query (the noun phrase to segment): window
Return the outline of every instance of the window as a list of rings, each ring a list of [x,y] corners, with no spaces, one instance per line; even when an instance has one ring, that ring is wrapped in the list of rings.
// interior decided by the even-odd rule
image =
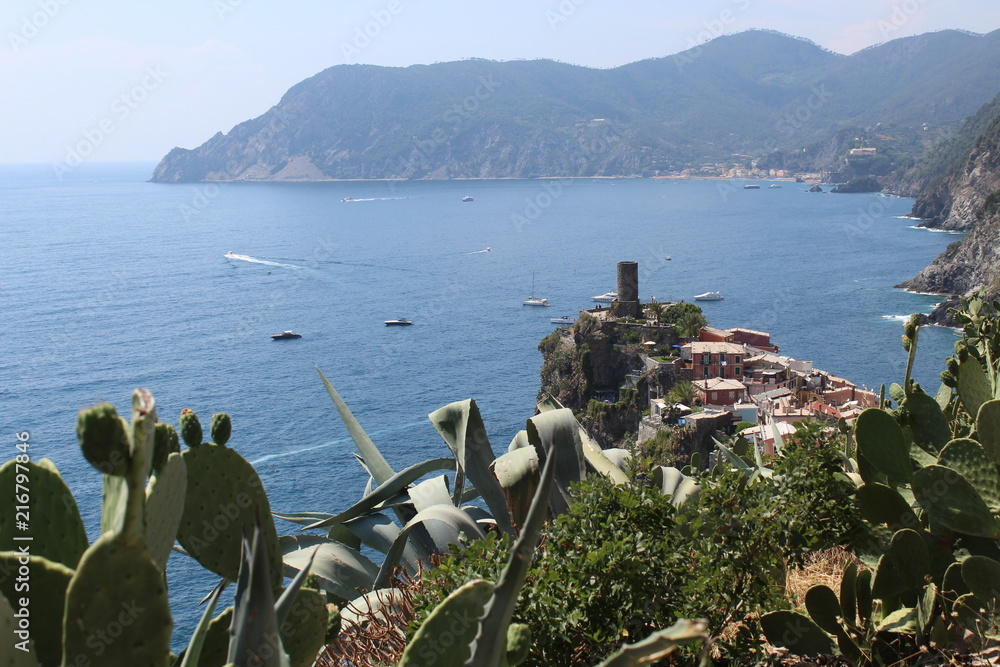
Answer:
[[[741,362],[741,357],[740,355],[736,355],[734,359],[734,363],[736,364],[740,364]]]
[[[734,373],[736,376],[740,376],[741,374],[741,368],[738,366],[734,368]]]
[[[710,365],[711,361],[711,355],[708,353],[703,353],[702,356],[702,366],[706,366]]]
[[[703,375],[704,379],[708,379],[710,376],[710,368],[706,365],[703,370]]]

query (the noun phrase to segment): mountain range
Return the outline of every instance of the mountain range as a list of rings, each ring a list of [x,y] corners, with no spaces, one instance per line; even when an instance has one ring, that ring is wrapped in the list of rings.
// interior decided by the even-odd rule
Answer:
[[[756,30],[722,37],[672,56],[641,61],[610,69],[592,69],[547,60],[495,62],[477,59],[401,68],[354,65],[333,66],[293,86],[274,107],[191,150],[175,147],[155,168],[153,182],[415,178],[502,178],[506,177],[654,175],[706,163],[729,162],[783,154],[815,168],[834,158],[858,127],[889,145],[900,159],[921,154],[936,140],[953,134],[961,122],[1000,92],[1000,30],[984,35],[949,30],[894,40],[845,57],[806,40],[769,31]]]

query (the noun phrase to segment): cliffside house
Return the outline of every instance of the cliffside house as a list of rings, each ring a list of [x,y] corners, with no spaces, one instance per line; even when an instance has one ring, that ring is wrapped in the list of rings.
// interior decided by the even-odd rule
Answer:
[[[704,380],[715,378],[742,380],[743,370],[743,362],[746,357],[746,350],[742,345],[726,342],[710,342],[697,341],[681,346],[681,356],[685,371],[690,371],[691,380]]]
[[[704,405],[729,406],[742,403],[746,397],[746,387],[739,380],[716,378],[692,382]]]

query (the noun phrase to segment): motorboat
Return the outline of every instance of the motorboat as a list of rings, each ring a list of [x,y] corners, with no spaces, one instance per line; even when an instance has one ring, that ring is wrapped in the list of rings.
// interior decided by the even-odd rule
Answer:
[[[349,197],[345,197],[340,201],[345,202],[352,202],[356,200],[352,197],[347,196]]]
[[[780,184],[771,184],[770,186],[769,184],[769,189],[780,189],[784,187]]]
[[[236,259],[237,257],[236,253],[232,251],[228,251],[225,255],[226,258],[231,259]]]
[[[724,299],[723,295],[720,292],[714,291],[708,292],[694,296],[694,299],[698,301],[720,301]]]
[[[749,190],[755,190],[760,189],[760,185],[754,184],[745,184],[742,189]]]
[[[272,340],[280,340],[297,339],[302,337],[302,335],[291,331],[287,330],[279,334],[274,334],[271,336]]]
[[[465,196],[460,200],[463,202],[470,202],[474,201],[473,197],[471,196]]]
[[[607,292],[607,293],[600,295],[592,297],[592,300],[598,302],[605,302],[609,303],[615,301],[618,297],[618,292]]]
[[[408,326],[413,325],[413,322],[405,318],[397,318],[399,319],[383,321],[386,326]]]
[[[574,318],[567,316],[557,318],[551,318],[550,321],[551,323],[559,325],[571,325],[575,322]]]
[[[521,303],[524,305],[531,306],[538,306],[547,307],[551,305],[546,298],[542,298],[534,296],[534,271],[532,274],[532,286],[531,295]]]

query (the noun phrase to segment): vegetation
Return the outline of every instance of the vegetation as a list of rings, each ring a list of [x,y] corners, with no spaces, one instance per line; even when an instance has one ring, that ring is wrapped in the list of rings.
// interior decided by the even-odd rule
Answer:
[[[798,424],[792,437],[776,441],[777,456],[768,461],[743,438],[716,444],[719,464],[705,470],[698,455],[682,468],[662,466],[672,440],[660,436],[622,468],[627,452],[602,451],[587,437],[570,411],[546,400],[502,456],[494,456],[474,400],[453,403],[429,416],[453,455],[394,471],[330,385],[326,386],[377,485],[353,506],[333,514],[313,511],[275,516],[321,532],[278,538],[259,477],[228,444],[232,428],[228,415],[213,416],[208,443],[195,413],[183,412],[177,429],[159,422],[151,395],[137,389],[129,423],[107,404],[80,412],[77,431],[83,456],[103,475],[102,537],[89,545],[75,501],[51,461],[32,462],[26,447],[0,470],[0,490],[30,485],[29,512],[51,520],[35,523],[31,552],[33,640],[15,665],[46,667],[70,664],[80,655],[97,664],[302,666],[336,664],[316,653],[343,629],[359,656],[384,628],[371,620],[379,615],[399,625],[400,644],[382,665],[639,665],[677,651],[678,660],[748,665],[766,659],[764,642],[806,657],[838,654],[851,665],[901,664],[919,657],[943,661],[973,654],[1000,638],[1000,404],[1000,303],[974,297],[953,314],[963,330],[934,397],[912,380],[920,318],[907,322],[902,346],[908,355],[905,377],[851,425]],[[169,654],[171,616],[162,575],[174,541],[220,579],[182,658]],[[804,595],[804,609],[792,609],[786,589],[787,573],[836,545],[851,551],[838,586],[814,585]],[[10,628],[22,603],[14,588],[18,554],[0,551],[0,622]],[[0,546],[12,547],[18,527],[9,515],[0,515]],[[216,603],[230,580],[237,588],[234,606],[215,616]],[[118,620],[129,603],[145,611],[129,625]],[[407,581],[411,587],[410,607],[393,602]],[[351,544],[383,552],[378,566]],[[122,633],[105,643],[97,632],[114,624]],[[285,568],[297,574],[282,591]],[[478,495],[483,506],[464,505]]]
[[[671,306],[662,313],[660,320],[664,323],[675,325],[679,337],[692,337],[697,335],[708,323],[700,307],[692,303],[679,303]]]

